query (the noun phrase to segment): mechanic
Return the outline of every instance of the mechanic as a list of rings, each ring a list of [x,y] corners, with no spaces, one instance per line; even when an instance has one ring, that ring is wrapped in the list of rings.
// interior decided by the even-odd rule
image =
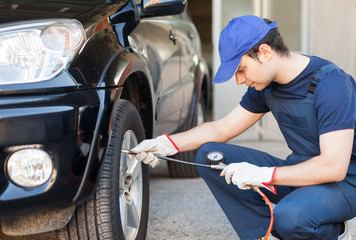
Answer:
[[[356,151],[355,140],[356,104],[356,84],[353,78],[331,62],[318,57],[298,54],[290,51],[285,45],[277,29],[277,22],[273,22],[249,15],[232,19],[228,25],[220,34],[219,49],[221,64],[213,82],[220,83],[227,81],[235,74],[237,85],[245,84],[249,87],[238,106],[221,119],[205,123],[185,132],[174,134],[170,136],[166,134],[150,140],[145,140],[132,150],[138,160],[155,167],[159,161],[153,154],[167,156],[182,151],[192,150],[200,147],[195,162],[204,163],[204,157],[208,152],[217,150],[224,153],[228,165],[221,173],[215,169],[199,168],[198,172],[207,184],[240,238],[245,239],[262,239],[270,220],[269,209],[259,195],[252,191],[244,191],[252,185],[260,186],[271,201],[276,204],[274,210],[275,223],[271,239],[352,239],[346,221],[356,216]],[[258,121],[270,110],[273,114],[292,153],[285,159],[280,159],[264,152],[224,143],[242,133]]]

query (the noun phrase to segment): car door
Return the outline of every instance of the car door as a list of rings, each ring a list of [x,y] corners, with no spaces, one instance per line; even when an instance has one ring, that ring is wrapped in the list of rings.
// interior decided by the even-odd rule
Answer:
[[[165,132],[172,133],[178,129],[179,120],[181,115],[181,110],[183,103],[184,92],[181,86],[180,75],[180,50],[174,36],[174,30],[171,24],[171,17],[167,17],[165,18],[153,18],[142,21],[140,23],[135,31],[140,31],[145,41],[148,62],[152,75],[154,88],[156,93],[156,113],[155,115],[156,123],[154,135],[159,135]]]
[[[183,14],[175,16],[175,21],[172,23],[175,31],[175,37],[180,48],[180,65],[181,87],[183,91],[183,103],[180,122],[180,125],[184,125],[185,122],[190,113],[192,100],[194,95],[195,80],[196,76],[195,77],[197,62],[199,58],[195,55],[200,51],[200,49],[196,50],[194,45],[197,40],[199,36],[187,12],[183,13]]]

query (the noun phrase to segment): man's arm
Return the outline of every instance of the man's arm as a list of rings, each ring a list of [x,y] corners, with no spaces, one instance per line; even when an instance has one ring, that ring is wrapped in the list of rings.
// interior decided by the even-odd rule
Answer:
[[[239,106],[238,106],[230,112],[226,117],[215,121],[202,124],[190,130],[184,132],[169,136],[166,133],[153,139],[145,140],[131,150],[131,155],[128,157],[134,157],[138,160],[150,165],[154,167],[158,165],[159,159],[154,155],[167,156],[173,155],[179,151],[187,151],[195,149],[208,142],[224,142],[242,133],[259,120],[263,115],[263,113],[257,114],[250,112]]]
[[[245,131],[258,121],[265,113],[258,113],[260,114],[253,113],[245,109],[239,105],[223,118],[215,121],[204,123],[196,127],[184,132],[176,134],[170,136],[173,141],[178,147],[180,151],[187,151],[192,150],[198,148],[203,144],[209,142],[225,142],[239,135]]]
[[[325,133],[320,136],[320,155],[314,157],[309,160],[296,165],[279,167],[276,170],[272,184],[276,185],[299,186],[305,186],[337,181],[341,181],[345,178],[350,160],[352,151],[354,134],[354,129],[346,129]]]

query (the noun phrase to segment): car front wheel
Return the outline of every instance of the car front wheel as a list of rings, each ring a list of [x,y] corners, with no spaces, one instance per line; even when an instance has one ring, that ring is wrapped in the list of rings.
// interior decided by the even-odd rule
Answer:
[[[145,138],[144,131],[140,116],[133,104],[125,100],[121,100],[118,104],[113,118],[112,132],[108,149],[104,160],[104,164],[99,183],[95,195],[84,203],[77,206],[77,209],[71,221],[67,227],[57,232],[58,239],[77,239],[81,240],[94,239],[92,240],[113,239],[138,240],[145,239],[147,227],[148,215],[149,183],[148,166],[133,159],[129,159],[126,154],[121,153],[121,149],[131,149]]]

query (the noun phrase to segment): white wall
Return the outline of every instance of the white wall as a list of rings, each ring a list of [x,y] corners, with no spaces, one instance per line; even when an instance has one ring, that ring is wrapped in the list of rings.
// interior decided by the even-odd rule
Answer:
[[[253,14],[252,4],[252,0],[213,0],[213,47],[214,51],[213,56],[213,70],[212,77],[214,77],[220,64],[220,59],[218,51],[218,40],[221,32],[227,25],[231,19],[242,15]],[[240,101],[247,88],[246,86],[238,86],[235,81],[234,77],[225,83],[213,84],[213,120],[218,119],[224,116],[239,104]],[[239,139],[256,139],[258,136],[256,131],[252,129],[240,136]]]
[[[356,57],[356,0],[341,0],[337,1],[333,0],[314,0],[309,2],[309,17],[310,21],[309,44],[310,54],[319,56],[330,60],[355,77],[356,75],[356,65],[355,61]]]

